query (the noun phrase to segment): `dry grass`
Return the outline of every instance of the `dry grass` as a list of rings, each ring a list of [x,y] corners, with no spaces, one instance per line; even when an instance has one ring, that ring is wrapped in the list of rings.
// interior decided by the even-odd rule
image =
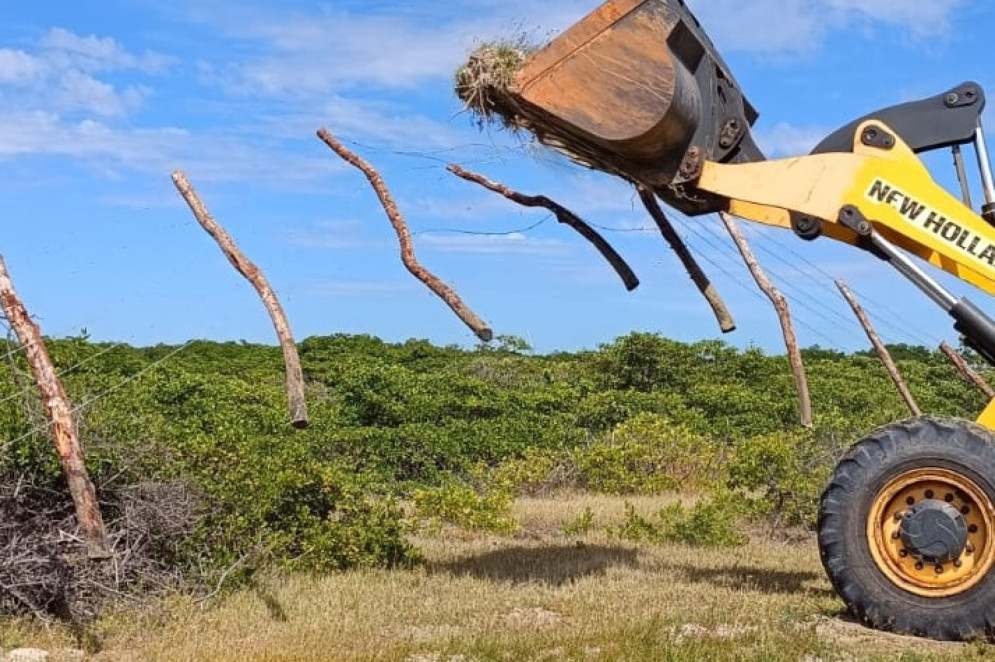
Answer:
[[[872,660],[938,661],[988,658],[995,650],[980,645],[944,644],[877,633],[847,621],[822,572],[813,542],[786,544],[754,543],[736,550],[703,551],[680,546],[653,546],[618,543],[600,532],[570,539],[560,530],[590,507],[598,527],[622,521],[623,499],[568,494],[550,500],[520,500],[515,511],[524,528],[511,539],[449,531],[419,540],[429,562],[412,571],[371,571],[316,578],[269,578],[207,610],[185,602],[171,604],[159,615],[148,614],[137,620],[109,619],[90,635],[100,638],[104,648],[87,659],[121,662],[126,660],[275,662],[286,661],[483,662],[505,660],[651,661],[668,660],[754,660],[796,662]],[[41,645],[56,650],[72,643],[70,633],[7,626],[0,639],[0,646]],[[673,498],[635,499],[637,510],[648,515]]]
[[[467,60],[455,74],[455,93],[464,102],[466,110],[472,113],[481,127],[496,120],[506,127],[513,130],[521,127],[513,95],[510,91],[515,75],[535,49],[524,35],[512,40],[482,44],[469,55]]]

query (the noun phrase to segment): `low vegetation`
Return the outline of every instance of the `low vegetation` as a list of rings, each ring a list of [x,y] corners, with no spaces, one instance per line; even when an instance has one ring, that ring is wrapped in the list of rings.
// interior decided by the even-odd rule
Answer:
[[[811,538],[795,545],[758,538],[735,548],[704,549],[684,544],[623,541],[606,532],[625,525],[627,507],[646,520],[675,503],[673,496],[612,496],[562,492],[554,497],[517,499],[510,514],[521,526],[511,537],[447,528],[419,533],[412,541],[423,551],[424,561],[414,568],[389,570],[373,568],[320,575],[260,573],[247,585],[206,609],[188,598],[177,598],[142,611],[107,615],[79,637],[67,630],[11,621],[0,628],[0,649],[32,644],[54,652],[51,662],[74,659],[64,649],[84,649],[93,661],[239,662],[555,662],[657,662],[661,660],[735,662],[966,662],[990,659],[995,651],[985,644],[946,644],[874,632],[848,620],[823,573]],[[587,512],[596,524],[585,534],[567,536],[561,529]]]
[[[531,529],[516,511],[520,503],[555,503],[565,494],[610,495],[613,513],[581,508],[540,533],[565,549],[599,540],[609,549],[693,549],[730,547],[731,553],[679,551],[680,556],[726,559],[752,554],[770,538],[803,537],[811,529],[818,495],[839,453],[870,428],[908,415],[879,362],[868,353],[847,354],[814,348],[805,352],[817,418],[814,430],[797,428],[792,379],[784,357],[732,348],[718,341],[684,344],[636,332],[593,351],[536,356],[516,337],[469,350],[413,340],[393,345],[365,336],[312,337],[300,344],[313,424],[298,432],[287,426],[280,349],[250,344],[196,342],[185,348],[106,345],[81,337],[53,341],[50,349],[81,412],[81,435],[119,557],[132,563],[109,574],[86,563],[63,562],[79,552],[78,543],[61,535],[71,508],[25,368],[16,354],[0,368],[0,438],[8,440],[0,465],[0,512],[17,526],[0,526],[0,566],[22,563],[31,591],[0,578],[0,609],[9,614],[92,624],[100,609],[148,603],[150,598],[179,595],[195,601],[260,590],[265,577],[310,577],[350,569],[385,582],[416,582],[434,562],[439,532],[466,531],[467,540],[518,540]],[[973,417],[984,403],[938,352],[898,345],[893,352],[920,404],[928,413]],[[604,633],[625,629],[627,642],[649,635],[637,619],[589,638],[589,646],[605,648]],[[656,631],[689,622],[716,628],[720,620],[668,618],[647,621]],[[477,633],[473,659],[491,659],[489,635]],[[648,510],[639,504],[675,492],[683,496]],[[567,644],[559,635],[548,640],[550,651]]]

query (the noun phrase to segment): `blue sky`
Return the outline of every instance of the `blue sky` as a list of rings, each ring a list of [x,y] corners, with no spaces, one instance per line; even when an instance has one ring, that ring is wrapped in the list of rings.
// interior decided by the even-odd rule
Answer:
[[[415,336],[443,344],[475,344],[471,332],[401,266],[395,237],[366,181],[313,137],[324,126],[381,169],[407,217],[421,262],[453,286],[496,333],[524,337],[538,350],[592,348],[635,329],[689,341],[720,336],[708,309],[625,185],[495,130],[478,131],[451,92],[452,74],[479,40],[513,36],[524,30],[541,41],[594,9],[597,1],[453,0],[446,2],[105,0],[7,3],[0,29],[0,248],[23,299],[49,336],[70,335],[86,328],[95,339],[147,344],[202,338],[274,342],[272,327],[257,297],[193,219],[169,180],[171,170],[184,169],[213,213],[278,289],[298,338],[335,333],[370,333],[394,342]],[[829,131],[874,108],[934,94],[970,78],[994,90],[988,46],[995,24],[995,4],[962,0],[690,0],[761,116],[755,134],[772,157],[803,154]],[[748,226],[756,253],[792,303],[802,344],[863,350],[868,344],[830,280],[842,276],[861,296],[887,342],[930,343],[956,338],[946,317],[890,270],[846,246],[800,242],[788,233]],[[783,352],[775,314],[756,290],[716,218],[679,220],[678,227],[724,295],[740,327],[726,342]],[[606,263],[579,237],[539,210],[525,210],[444,172],[451,160],[529,193],[544,193],[569,206],[603,231],[643,279],[640,289],[627,294]],[[947,155],[929,160],[940,182],[954,186]],[[987,296],[948,278],[943,282],[993,311]]]

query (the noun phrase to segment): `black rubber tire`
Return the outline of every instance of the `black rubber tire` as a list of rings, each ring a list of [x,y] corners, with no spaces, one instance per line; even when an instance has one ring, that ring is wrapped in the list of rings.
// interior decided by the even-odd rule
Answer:
[[[946,597],[925,597],[908,592],[889,579],[877,566],[871,554],[866,528],[874,500],[892,479],[912,469],[933,467],[954,471],[970,479],[995,502],[995,434],[976,423],[950,418],[918,418],[881,427],[856,444],[839,463],[820,501],[818,524],[819,549],[823,565],[834,587],[854,616],[873,628],[943,640],[968,640],[991,636],[995,631],[995,571],[990,572],[970,588],[959,594]]]

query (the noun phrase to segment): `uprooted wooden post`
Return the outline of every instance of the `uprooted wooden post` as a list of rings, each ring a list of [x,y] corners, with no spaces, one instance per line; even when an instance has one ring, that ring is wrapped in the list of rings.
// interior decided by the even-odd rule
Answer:
[[[89,557],[98,559],[111,557],[104,522],[100,511],[95,487],[86,468],[73,410],[44,343],[38,326],[33,322],[15,290],[4,261],[0,255],[0,307],[24,350],[25,356],[42,398],[52,431],[52,436],[74,504],[76,517]]]
[[[659,203],[655,194],[643,185],[638,185],[637,191],[645,207],[657,226],[664,238],[678,257],[688,274],[710,306],[723,333],[730,333],[736,329],[736,324],[723,299],[700,266],[669,220]]]
[[[639,281],[631,268],[607,241],[588,224],[575,213],[544,195],[526,195],[476,173],[471,172],[455,164],[448,164],[447,170],[460,178],[477,184],[525,207],[544,208],[553,213],[559,223],[569,226],[588,240],[611,265],[622,280],[627,290],[632,291],[638,287]]]
[[[799,418],[802,426],[811,428],[813,421],[810,393],[806,374],[786,299],[774,286],[760,266],[735,220],[730,214],[722,212],[720,216],[757,284],[773,304],[778,316],[782,329],[789,360],[795,381],[799,404]]]
[[[987,399],[991,400],[995,399],[995,391],[982,376],[970,367],[964,357],[946,342],[942,342],[940,346],[941,351],[953,364],[964,378],[982,392]]]
[[[913,416],[921,416],[922,412],[897,367],[889,351],[880,338],[862,307],[852,292],[843,280],[836,280],[836,286],[849,304],[875,350],[878,356]]]
[[[286,387],[291,425],[299,430],[308,426],[308,416],[303,377],[298,351],[288,320],[280,302],[265,276],[257,266],[243,254],[229,234],[210,214],[183,172],[177,171],[171,175],[175,186],[190,208],[199,224],[216,242],[233,267],[250,282],[259,295],[271,318],[283,352],[286,375]]]
[[[409,272],[413,275],[444,301],[453,311],[474,333],[482,342],[489,342],[493,337],[493,331],[473,311],[469,309],[455,291],[421,265],[415,257],[410,231],[394,199],[380,173],[365,160],[347,148],[323,127],[317,133],[318,137],[331,149],[348,163],[358,169],[363,173],[374,190],[399,240],[402,262]]]

